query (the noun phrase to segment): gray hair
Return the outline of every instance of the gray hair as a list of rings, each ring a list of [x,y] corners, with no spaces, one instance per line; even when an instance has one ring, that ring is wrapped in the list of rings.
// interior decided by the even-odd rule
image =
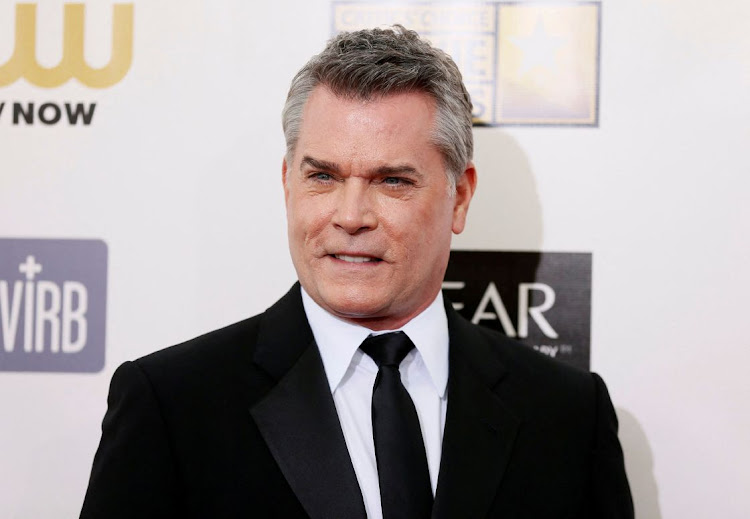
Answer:
[[[309,96],[318,85],[324,85],[336,95],[355,99],[370,100],[393,94],[412,92],[424,92],[436,102],[436,122],[432,137],[434,143],[443,156],[451,193],[455,192],[455,184],[473,157],[472,104],[455,62],[444,52],[421,39],[416,32],[395,24],[392,29],[374,29],[341,33],[330,40],[323,51],[309,60],[293,79],[282,114],[282,122],[286,143],[287,162],[291,162],[298,141],[304,107]]]

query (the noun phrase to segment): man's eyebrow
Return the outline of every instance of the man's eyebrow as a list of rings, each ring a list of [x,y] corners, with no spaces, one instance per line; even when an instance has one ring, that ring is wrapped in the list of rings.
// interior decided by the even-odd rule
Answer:
[[[369,174],[380,177],[387,176],[401,175],[406,174],[418,177],[422,176],[416,168],[408,164],[398,164],[396,165],[385,165],[373,168],[368,170]],[[329,161],[318,159],[307,155],[302,158],[300,165],[300,170],[307,166],[315,169],[339,174],[340,170],[339,166],[335,163]]]
[[[334,173],[339,173],[339,168],[337,164],[323,160],[316,159],[310,156],[304,156],[301,161],[301,169],[306,165],[314,169],[333,172]]]
[[[416,168],[412,166],[407,164],[402,164],[404,165],[382,166],[371,169],[371,173],[380,176],[387,176],[405,174],[421,177],[421,175]]]

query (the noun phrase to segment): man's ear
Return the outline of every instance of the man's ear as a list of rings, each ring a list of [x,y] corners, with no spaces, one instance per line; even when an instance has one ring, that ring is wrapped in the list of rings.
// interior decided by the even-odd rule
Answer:
[[[289,193],[287,179],[288,181],[287,174],[288,170],[286,158],[285,156],[282,161],[282,180],[284,192],[285,202],[288,202]]]
[[[454,204],[452,230],[455,234],[459,234],[464,230],[468,211],[470,203],[476,188],[477,180],[477,174],[473,162],[469,162],[464,172],[456,181],[456,193],[454,199]]]

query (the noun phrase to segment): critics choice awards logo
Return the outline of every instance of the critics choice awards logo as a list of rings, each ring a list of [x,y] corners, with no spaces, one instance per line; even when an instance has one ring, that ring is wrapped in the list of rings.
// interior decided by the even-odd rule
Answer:
[[[0,371],[89,372],[98,372],[104,367],[105,345],[107,260],[107,248],[104,242],[97,240],[64,240],[0,239]]]
[[[591,253],[575,253],[469,251],[452,251],[443,286],[444,292],[458,312],[474,323],[495,329],[555,359],[588,370],[590,363],[591,267]]]
[[[355,30],[398,23],[416,31],[452,56],[461,71],[474,106],[475,125],[569,125],[596,126],[598,119],[598,86],[600,14],[600,2],[557,2],[550,4],[507,2],[451,3],[388,3],[369,1],[365,2],[333,2],[333,32]]]
[[[41,66],[37,56],[37,39],[49,36],[37,30],[37,4],[20,3],[15,5],[15,23],[11,24],[8,20],[0,20],[4,25],[1,30],[14,33],[14,47],[9,59],[0,65],[0,88],[8,86],[22,79],[33,86],[50,89],[60,86],[73,79],[88,88],[99,89],[111,87],[123,79],[131,67],[133,55],[133,4],[113,4],[110,60],[106,65],[98,68],[91,67],[85,60],[85,5],[78,3],[65,4],[62,17],[63,35],[61,43],[62,57],[57,65],[51,67]],[[91,125],[96,107],[96,102],[58,102],[48,101],[37,103],[30,101],[17,101],[7,102],[0,99],[0,119],[7,103],[7,118],[12,119],[12,125],[32,125],[37,122],[51,126],[65,121],[70,125]]]

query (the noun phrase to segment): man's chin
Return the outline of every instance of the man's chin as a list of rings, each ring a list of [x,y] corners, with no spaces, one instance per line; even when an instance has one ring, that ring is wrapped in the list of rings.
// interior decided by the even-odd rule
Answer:
[[[352,287],[344,290],[322,290],[318,293],[319,299],[318,303],[330,313],[340,318],[353,321],[375,319],[386,317],[390,306],[386,295],[378,294],[376,290],[360,287]]]
[[[379,318],[386,314],[382,304],[370,300],[362,299],[353,301],[350,299],[343,301],[333,299],[326,301],[323,307],[334,315],[343,319],[351,320]]]

